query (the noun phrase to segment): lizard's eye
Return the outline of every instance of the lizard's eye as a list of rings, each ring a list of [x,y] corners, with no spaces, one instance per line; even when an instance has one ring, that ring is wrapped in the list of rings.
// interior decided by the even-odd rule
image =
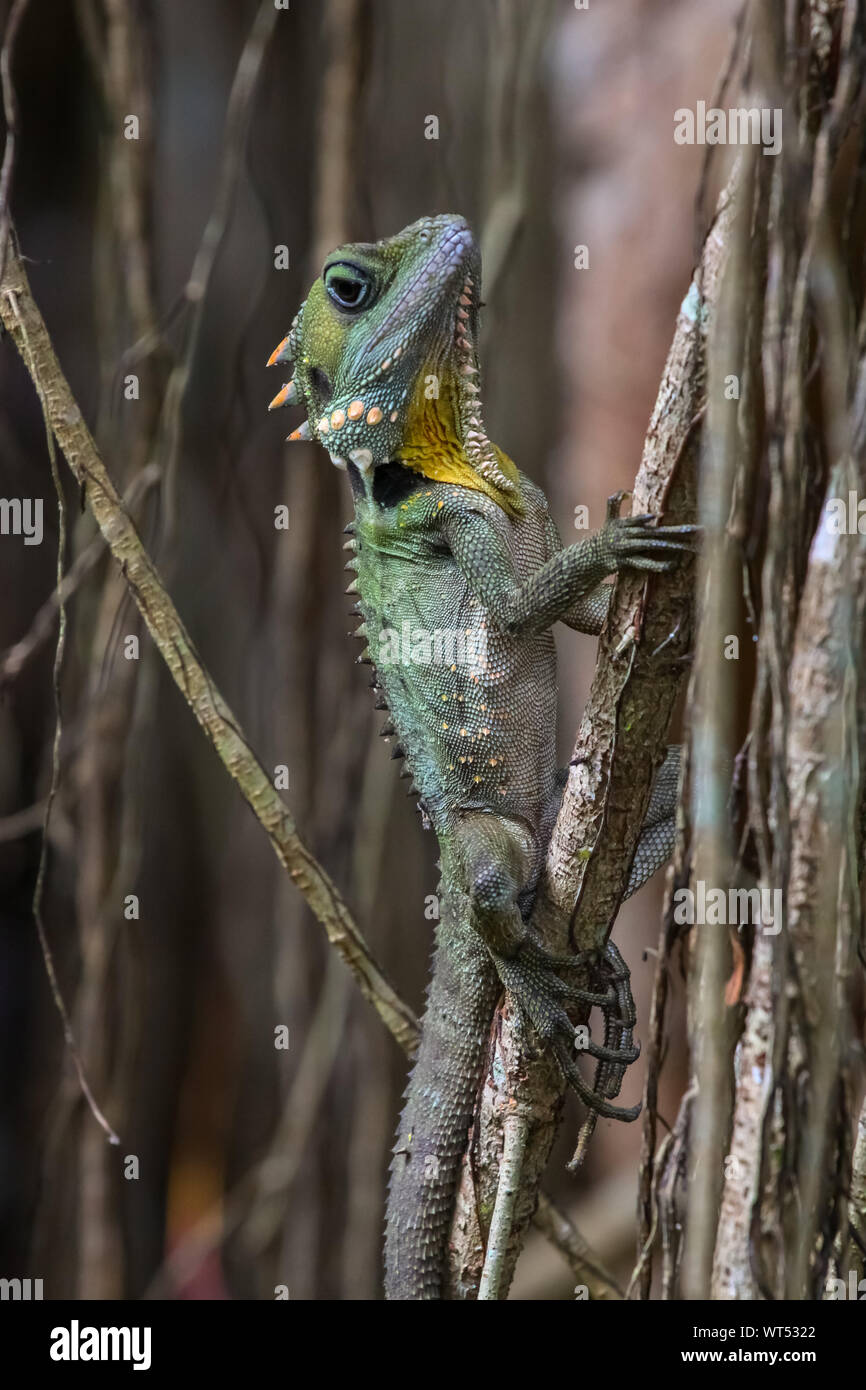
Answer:
[[[342,311],[351,313],[360,309],[370,298],[371,284],[369,276],[358,267],[344,263],[337,263],[325,269],[323,277],[328,296]]]

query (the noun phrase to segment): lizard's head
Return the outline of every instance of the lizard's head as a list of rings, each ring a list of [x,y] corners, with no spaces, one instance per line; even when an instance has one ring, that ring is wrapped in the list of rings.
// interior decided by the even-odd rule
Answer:
[[[482,422],[477,341],[481,258],[469,225],[457,214],[422,218],[393,237],[376,243],[353,243],[338,248],[327,259],[288,333],[267,364],[294,362],[294,376],[270,405],[304,404],[308,419],[289,439],[317,438],[340,468],[353,464],[362,474],[396,459],[426,476],[482,489],[508,508],[521,509],[515,465],[488,439]]]

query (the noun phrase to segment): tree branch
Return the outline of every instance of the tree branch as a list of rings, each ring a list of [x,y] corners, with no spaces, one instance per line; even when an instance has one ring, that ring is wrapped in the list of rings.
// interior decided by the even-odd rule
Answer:
[[[693,580],[688,566],[651,582],[627,575],[617,582],[607,626],[600,640],[596,674],[577,737],[569,776],[532,917],[532,926],[553,950],[591,951],[605,946],[625,888],[656,772],[664,756],[669,724],[689,653]],[[694,516],[693,469],[705,401],[704,352],[706,329],[725,255],[731,212],[729,197],[725,195],[705,241],[701,262],[683,304],[647,436],[634,492],[634,513],[664,513],[667,522],[689,521]],[[505,1297],[526,1227],[537,1204],[539,1185],[557,1130],[564,1088],[557,1065],[524,1037],[521,1019],[502,1006],[492,1029],[492,1060],[482,1087],[469,1161],[465,1161],[458,1209],[489,1213],[494,1208],[503,1144],[503,1118],[515,1093],[532,1096],[531,1121],[500,1296]],[[460,1269],[461,1288],[476,1289],[483,1257],[484,1223],[461,1220],[452,1231],[452,1283]]]
[[[330,941],[357,978],[362,993],[371,1002],[401,1046],[411,1051],[418,1024],[376,963],[337,888],[300,839],[291,816],[202,662],[138,535],[136,528],[102,461],[53,350],[45,324],[34,301],[23,267],[10,239],[5,272],[0,283],[0,314],[44,402],[47,420],[137,604],[149,632],[190,709],[269,838],[277,856],[323,926]]]

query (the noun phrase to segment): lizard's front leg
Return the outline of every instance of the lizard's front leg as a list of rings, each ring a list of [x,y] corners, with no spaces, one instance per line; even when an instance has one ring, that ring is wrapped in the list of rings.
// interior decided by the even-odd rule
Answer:
[[[530,576],[520,582],[515,573],[513,561],[501,535],[469,500],[455,496],[446,504],[442,522],[444,535],[472,593],[484,604],[493,623],[503,632],[516,637],[544,631],[562,618],[589,631],[599,631],[607,609],[607,595],[598,587],[606,577],[623,571],[666,572],[676,567],[686,555],[694,552],[697,527],[690,525],[658,526],[651,515],[619,517],[622,492],[609,497],[605,525],[592,536],[555,552]],[[587,608],[586,623],[579,621],[582,609]]]

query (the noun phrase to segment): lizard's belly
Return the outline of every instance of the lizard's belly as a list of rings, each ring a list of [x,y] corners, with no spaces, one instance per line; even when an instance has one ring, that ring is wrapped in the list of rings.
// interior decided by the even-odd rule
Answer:
[[[369,554],[359,568],[359,588],[371,655],[411,770],[434,826],[456,810],[480,809],[519,815],[536,829],[548,805],[555,776],[555,656],[552,636],[512,637],[495,629],[484,607],[468,592],[461,572],[453,565],[408,564],[389,589]]]

